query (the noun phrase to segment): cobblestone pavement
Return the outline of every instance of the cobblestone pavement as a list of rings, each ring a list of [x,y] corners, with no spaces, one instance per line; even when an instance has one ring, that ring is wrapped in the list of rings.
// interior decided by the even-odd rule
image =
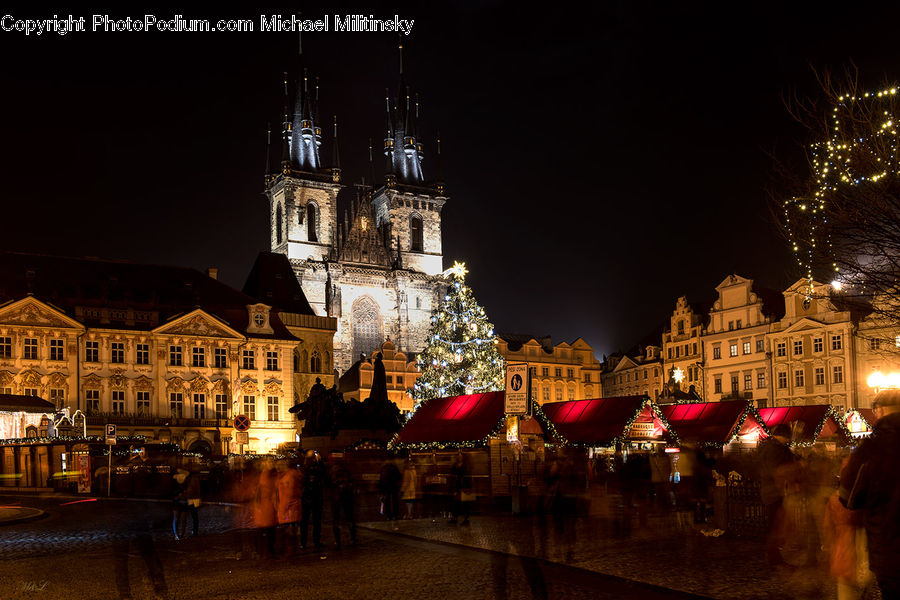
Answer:
[[[700,526],[677,524],[659,515],[648,519],[646,527],[635,527],[625,531],[621,523],[614,520],[594,518],[566,519],[561,533],[546,519],[505,516],[472,517],[470,526],[452,525],[445,520],[420,519],[398,522],[400,535],[546,560],[631,580],[724,600],[787,598],[831,599],[836,595],[824,566],[774,571],[765,564],[763,540],[728,537],[709,537],[702,534]],[[390,532],[393,527],[383,522],[364,524],[368,528]]]
[[[235,560],[240,538],[236,532],[227,531],[229,519],[224,507],[206,505],[202,510],[202,536],[176,542],[168,531],[168,504],[148,502],[102,501],[60,505],[67,500],[44,498],[23,501],[52,514],[41,521],[0,527],[0,598],[118,599],[161,598],[216,598],[231,599],[290,598],[294,599],[379,598],[394,600],[405,598],[490,599],[560,598],[608,600],[626,598],[690,598],[685,595],[560,564],[367,530],[361,532],[359,545],[339,551],[308,551],[289,558]],[[330,529],[324,529],[323,538],[330,542]]]

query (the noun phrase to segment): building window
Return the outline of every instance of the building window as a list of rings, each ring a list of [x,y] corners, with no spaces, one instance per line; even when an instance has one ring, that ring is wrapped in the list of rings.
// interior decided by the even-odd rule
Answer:
[[[49,391],[50,399],[49,397],[50,402],[54,404],[57,409],[62,409],[65,404],[65,390],[61,388],[51,388]]]
[[[563,401],[563,390],[562,386],[557,386],[556,389],[556,401]]]
[[[743,342],[743,355],[747,355],[751,354],[751,342],[749,341],[745,341],[747,342]]]
[[[737,375],[733,375],[730,377],[731,383],[731,392],[736,394],[739,390],[739,378]]]
[[[584,373],[584,382],[589,383],[591,382],[591,374],[589,373]]]
[[[783,389],[787,388],[787,372],[779,372],[777,375],[777,383],[779,389]]]
[[[193,396],[193,414],[195,419],[205,419],[205,412],[206,404],[205,406],[206,399],[205,394],[201,393],[195,393]]]
[[[278,364],[278,351],[267,351],[266,356],[266,369],[272,371],[276,371],[279,369]]]
[[[86,411],[89,413],[98,413],[100,410],[100,391],[97,389],[89,389],[85,391],[86,407]]]
[[[815,385],[825,385],[825,369],[821,367],[816,367],[814,370],[814,377]]]
[[[899,335],[895,337],[895,346],[898,348],[900,348],[900,335]]]
[[[729,321],[728,324],[728,330],[730,331],[734,329],[734,323],[733,321]]]
[[[797,369],[795,372],[795,387],[804,387],[804,371],[801,369]]]
[[[176,418],[183,418],[183,394],[180,392],[172,392],[170,395],[170,413],[171,417]]]
[[[721,349],[719,346],[715,346],[714,348],[713,346],[713,359],[720,359],[721,357]]]
[[[214,368],[227,368],[227,350],[224,348],[214,348]]]
[[[256,420],[256,415],[255,396],[243,396],[243,402],[244,414],[252,421]]]
[[[737,319],[735,325],[736,329],[740,329],[742,326],[742,321],[739,319]]]
[[[57,361],[61,361],[65,360],[64,351],[64,340],[60,339],[50,339],[50,360]]]
[[[568,400],[571,401],[575,400],[575,388],[573,387],[569,387],[568,390]]]
[[[870,350],[876,350],[874,351],[880,350],[881,345],[881,341],[882,340],[873,338],[869,340],[869,346]]]
[[[571,379],[574,378],[574,369],[567,369],[567,378]]]
[[[786,342],[778,342],[776,345],[776,356],[779,357],[785,357],[786,355]]]
[[[38,340],[35,338],[24,338],[24,358],[34,360],[38,359]]]
[[[112,390],[112,412],[115,414],[120,414],[120,415],[125,413],[125,392],[122,390]]]
[[[668,349],[668,358],[669,360],[673,359],[673,349],[674,348],[670,347]]]
[[[744,380],[744,390],[752,390],[752,374],[750,373],[745,373],[743,378]]]
[[[242,357],[243,369],[248,369],[250,370],[255,369],[255,356],[253,350],[244,349],[242,353]]]
[[[423,219],[418,215],[412,215],[410,218],[410,252],[423,252]]]
[[[138,391],[136,394],[136,404],[137,414],[140,416],[150,416],[150,391]]]
[[[542,396],[545,403],[550,401],[550,388],[545,386],[542,391]]]
[[[182,366],[183,364],[182,350],[181,346],[171,345],[169,352],[169,364],[172,366]]]
[[[823,338],[819,337],[813,338],[813,347],[814,345],[813,351],[817,353],[821,353],[824,347]]]
[[[12,342],[11,337],[0,337],[0,358],[11,358],[12,354]]]
[[[267,399],[268,421],[279,421],[279,401],[277,396],[269,396]]]
[[[714,380],[714,389],[715,393],[721,394],[722,392],[722,382],[721,377],[716,376]]]
[[[281,245],[282,241],[283,217],[283,213],[282,206],[279,204],[276,209],[276,222],[275,226],[276,230],[276,243]]]
[[[123,342],[111,342],[111,363],[124,363],[125,348]]]
[[[793,342],[793,353],[795,356],[798,355],[802,355],[803,353],[803,344],[802,340],[797,340]]]
[[[549,375],[549,368],[547,367],[542,367],[541,369],[541,373],[543,377],[548,377]]]
[[[556,368],[554,369],[555,377],[558,377],[556,378],[562,377],[562,368]]]
[[[393,383],[393,376],[391,375],[386,375],[386,383],[391,384]]]
[[[676,346],[675,349],[675,358],[680,358],[680,354],[681,348],[680,346]]]
[[[318,229],[318,212],[315,203],[309,202],[306,207],[307,215],[307,240],[313,242],[318,242],[318,237],[317,233]]]
[[[30,388],[26,387],[28,388],[24,388],[24,395],[28,396],[39,397],[39,392],[38,388]]]
[[[228,408],[227,395],[223,394],[215,394],[215,406],[216,418],[221,419],[228,419]]]
[[[760,353],[764,352],[764,339],[757,339],[756,342],[756,353]]]
[[[315,349],[312,354],[310,358],[310,372],[317,373],[321,371],[321,358],[319,354],[318,349]]]
[[[697,344],[695,341],[692,345],[692,354],[695,355],[697,354]]]
[[[842,350],[842,335],[835,335],[831,337],[832,346],[832,350]]]
[[[833,366],[833,384],[843,384],[843,368],[841,365]]]
[[[195,346],[192,349],[192,367],[205,367],[205,350],[203,347]]]
[[[140,365],[149,365],[149,358],[150,354],[149,349],[149,344],[136,344],[136,363]]]
[[[404,381],[404,380],[403,376],[399,375],[396,378],[396,382],[398,386],[399,386],[403,385]]]
[[[763,372],[758,372],[757,375],[757,388],[762,389],[766,387],[766,380],[765,373]]]
[[[738,356],[738,346],[736,343],[732,343],[731,345],[730,343],[729,357],[734,357]]]

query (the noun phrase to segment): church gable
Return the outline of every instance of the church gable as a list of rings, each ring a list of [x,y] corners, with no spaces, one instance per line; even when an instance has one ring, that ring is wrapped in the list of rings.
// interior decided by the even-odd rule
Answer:
[[[393,261],[385,241],[390,238],[390,229],[388,225],[377,226],[367,194],[357,199],[355,208],[350,218],[345,217],[340,238],[339,259],[348,262],[374,265],[391,268]]]
[[[244,338],[241,334],[199,308],[157,328],[153,332],[158,334],[196,336],[201,337]]]
[[[26,325],[42,327],[84,329],[83,325],[67,316],[60,311],[32,297],[27,297],[0,308],[0,324],[7,325]]]

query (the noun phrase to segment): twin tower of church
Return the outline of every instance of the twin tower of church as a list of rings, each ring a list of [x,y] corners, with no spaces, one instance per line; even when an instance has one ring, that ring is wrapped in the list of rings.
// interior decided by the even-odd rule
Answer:
[[[404,81],[401,56],[400,80],[396,95],[385,98],[386,119],[382,151],[384,156],[383,179],[376,182],[373,151],[370,146],[370,181],[346,187],[339,162],[336,122],[325,124],[319,105],[317,84],[301,65],[293,82],[285,75],[280,167],[266,175],[266,195],[269,203],[272,252],[286,254],[308,301],[318,315],[336,317],[338,325],[334,341],[334,367],[343,373],[363,354],[370,355],[388,337],[407,355],[423,350],[431,323],[431,312],[443,296],[441,212],[447,199],[441,179],[427,180],[423,168],[424,151],[418,129],[418,101]],[[323,131],[333,130],[332,159],[327,167],[322,156]],[[441,153],[438,140],[436,163]]]

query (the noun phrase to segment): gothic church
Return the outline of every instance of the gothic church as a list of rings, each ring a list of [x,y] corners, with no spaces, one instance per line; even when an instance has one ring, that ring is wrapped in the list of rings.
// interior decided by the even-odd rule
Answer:
[[[337,318],[337,330],[334,340],[334,368],[343,373],[364,354],[369,355],[389,337],[398,350],[408,355],[423,350],[430,327],[431,312],[443,294],[441,212],[447,199],[441,180],[426,181],[423,170],[424,151],[418,132],[418,102],[404,81],[401,56],[400,82],[396,96],[385,98],[386,122],[383,149],[385,164],[383,183],[375,184],[372,150],[370,145],[369,158],[372,175],[369,182],[345,187],[339,163],[336,121],[331,166],[324,166],[321,154],[323,127],[319,112],[318,89],[301,66],[292,97],[286,74],[284,85],[285,96],[280,171],[266,174],[266,195],[269,203],[272,251],[286,255],[315,314]]]

